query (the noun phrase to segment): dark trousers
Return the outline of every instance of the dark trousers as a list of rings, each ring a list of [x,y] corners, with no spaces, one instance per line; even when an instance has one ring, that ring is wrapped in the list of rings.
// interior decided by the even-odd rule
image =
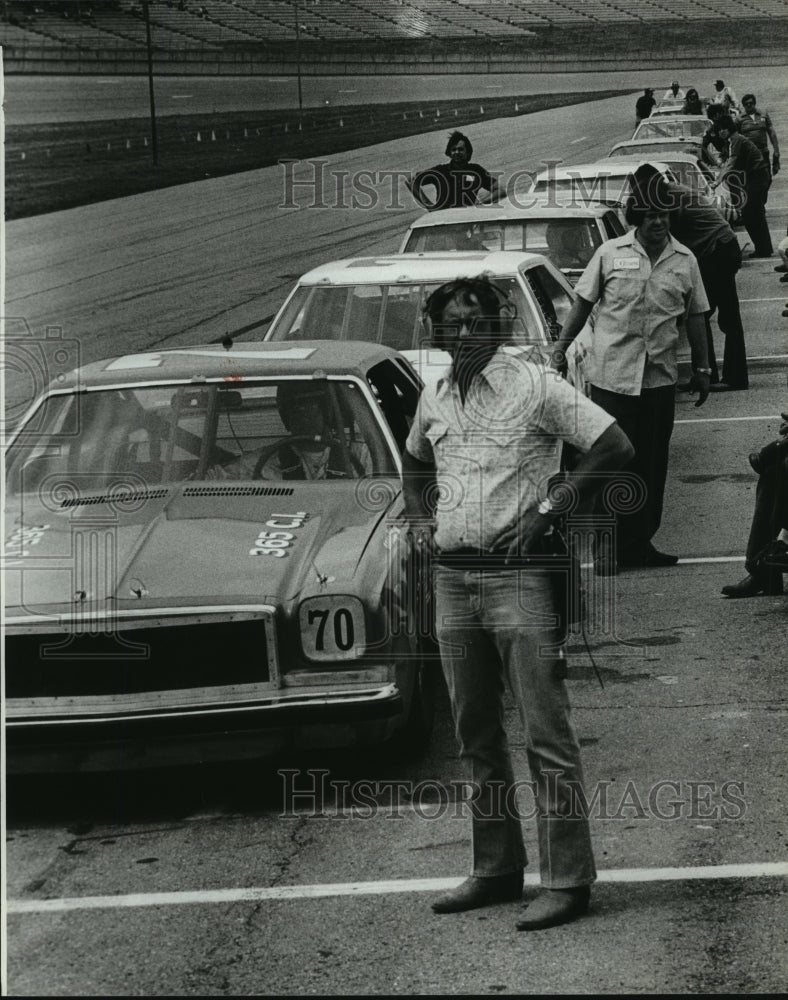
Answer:
[[[736,284],[736,274],[741,266],[741,251],[737,241],[733,239],[717,245],[713,251],[699,260],[700,271],[710,307],[710,312],[706,318],[709,365],[712,369],[711,382],[720,381],[711,328],[710,319],[716,309],[718,325],[725,336],[725,342],[722,381],[738,388],[748,388],[748,376],[744,335]]]
[[[741,212],[741,219],[753,243],[755,254],[767,256],[773,254],[773,248],[770,234],[765,214],[765,205],[768,192],[769,182],[759,181],[747,181],[744,188],[744,202]]]
[[[661,522],[669,456],[669,445],[673,427],[675,406],[675,385],[670,385],[652,389],[643,389],[638,397],[611,392],[591,385],[591,399],[615,418],[635,449],[634,459],[623,470],[639,477],[645,490],[645,501],[629,512],[616,514],[616,558],[636,558],[646,551]],[[601,517],[608,513],[598,501],[597,511]]]
[[[788,444],[784,439],[780,443],[767,446],[762,452],[762,470],[757,484],[755,506],[747,545],[745,567],[750,574],[760,577],[767,577],[779,583],[782,578],[780,570],[774,569],[757,570],[755,563],[758,553],[784,528],[788,528]]]

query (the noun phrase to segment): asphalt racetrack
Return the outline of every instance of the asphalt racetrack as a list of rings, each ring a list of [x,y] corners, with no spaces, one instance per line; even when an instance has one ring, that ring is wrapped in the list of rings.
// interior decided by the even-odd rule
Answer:
[[[431,97],[437,99],[566,92],[631,87],[634,92],[651,85],[659,95],[678,74],[683,87],[694,85],[702,95],[710,93],[715,78],[742,80],[746,70],[728,67],[681,69],[669,65],[641,70],[627,70],[604,73],[580,72],[554,73],[493,73],[482,76],[467,74],[368,76],[310,76],[306,70],[302,76],[302,107],[387,103]],[[31,124],[43,122],[145,117],[150,114],[147,76],[8,76],[5,81],[5,111],[7,124]],[[296,76],[223,77],[173,76],[158,74],[155,79],[155,105],[159,115],[298,107],[298,89]],[[763,82],[770,92],[785,74],[784,67],[759,68],[749,77]]]
[[[438,918],[428,908],[435,889],[466,876],[469,859],[468,820],[416,806],[392,808],[382,790],[379,809],[365,819],[339,807],[312,814],[306,799],[285,816],[282,768],[329,768],[330,780],[451,781],[463,777],[445,701],[429,751],[420,761],[397,765],[351,754],[288,755],[274,762],[63,782],[27,779],[9,784],[7,830],[8,986],[13,995],[182,995],[524,993],[766,993],[786,990],[785,650],[788,603],[783,596],[726,602],[719,588],[740,578],[756,483],[746,456],[776,435],[780,410],[787,408],[788,321],[780,316],[788,297],[774,270],[775,260],[746,262],[738,281],[750,362],[750,391],[712,396],[701,410],[679,395],[660,548],[682,556],[677,568],[622,572],[615,581],[613,634],[588,637],[605,688],[600,689],[582,641],[569,648],[569,687],[589,788],[608,788],[612,812],[591,822],[600,879],[588,918],[534,935],[515,933],[518,904]],[[419,210],[390,176],[442,161],[444,135],[435,132],[296,165],[291,180],[278,166],[6,224],[6,316],[33,338],[60,337],[78,361],[213,340],[229,332],[249,342],[304,270],[328,259],[392,251]],[[631,133],[634,99],[643,77],[633,74],[631,96],[468,127],[477,161],[511,175],[551,159],[578,163],[598,158]],[[740,94],[753,89],[788,143],[788,78],[777,70],[677,72],[682,84],[699,86],[721,74]],[[780,173],[770,192],[767,213],[775,244],[785,235],[788,221],[788,174]],[[6,370],[7,413],[16,418],[36,386],[36,377]],[[336,176],[387,170],[371,197],[353,199],[352,183],[337,191]],[[512,705],[506,713],[517,775],[526,777],[525,751]],[[17,79],[6,81],[6,119],[48,112],[21,106]],[[535,824],[524,820],[533,893],[537,854]],[[679,805],[656,814],[649,796],[659,786]],[[613,74],[596,77],[594,90],[617,84]],[[669,69],[650,82],[666,86],[675,73]],[[103,113],[110,83],[94,96]],[[503,78],[477,79],[477,93]],[[65,93],[57,115],[71,114]]]

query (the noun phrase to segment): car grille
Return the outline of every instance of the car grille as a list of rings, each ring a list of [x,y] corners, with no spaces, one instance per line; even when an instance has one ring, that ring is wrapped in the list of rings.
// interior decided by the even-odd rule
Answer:
[[[266,632],[274,627],[271,619],[258,617],[239,621],[204,621],[185,624],[123,628],[120,621],[116,631],[93,633],[6,634],[6,698],[36,698],[134,694],[144,692],[181,690],[267,682],[271,680],[270,635]]]
[[[62,509],[84,506],[111,504],[115,505],[122,510],[125,506],[134,505],[148,500],[165,498],[169,493],[169,489],[163,488],[161,489],[139,490],[130,491],[119,490],[106,494],[68,496],[61,500],[60,505]]]
[[[182,492],[183,497],[206,496],[214,497],[221,496],[292,496],[295,491],[292,487],[241,486],[240,486],[197,486],[184,488]]]

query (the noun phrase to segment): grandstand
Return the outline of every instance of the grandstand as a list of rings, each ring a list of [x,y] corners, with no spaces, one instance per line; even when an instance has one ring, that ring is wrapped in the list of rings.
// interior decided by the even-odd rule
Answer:
[[[613,68],[620,54],[672,57],[679,51],[713,55],[784,52],[788,38],[788,0],[697,0],[689,6],[684,0],[149,0],[148,7],[155,57],[174,66],[180,58],[195,69],[203,56],[216,68],[224,62],[267,65],[292,59],[295,51],[307,67],[314,58],[325,68],[327,62],[374,57],[378,66],[403,53],[415,61],[453,52],[461,63],[477,57],[485,58],[490,69],[528,68],[529,59],[550,54],[583,59],[591,53],[607,55]],[[75,72],[129,70],[128,55],[133,71],[138,57],[146,51],[145,0],[0,0],[0,33],[6,71]]]

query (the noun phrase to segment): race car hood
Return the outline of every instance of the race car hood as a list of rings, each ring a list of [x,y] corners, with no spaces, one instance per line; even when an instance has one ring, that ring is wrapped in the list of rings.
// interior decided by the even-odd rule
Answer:
[[[293,599],[322,580],[353,589],[367,546],[400,492],[397,479],[307,483],[270,487],[249,484],[164,486],[128,503],[101,502],[85,496],[68,509],[54,510],[29,495],[8,505],[6,516],[6,607],[9,613],[75,605],[75,601],[115,600],[116,606],[139,606],[275,602]]]

